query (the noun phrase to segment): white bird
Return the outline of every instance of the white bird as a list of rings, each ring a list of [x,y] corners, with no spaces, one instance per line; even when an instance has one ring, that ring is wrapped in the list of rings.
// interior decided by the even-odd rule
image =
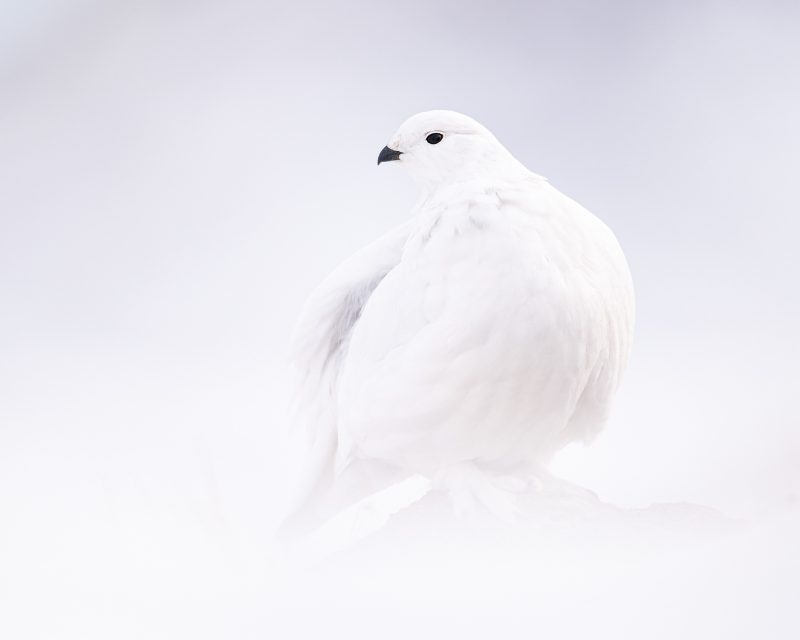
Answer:
[[[347,259],[313,292],[302,312],[293,339],[293,361],[299,376],[298,414],[308,430],[313,453],[302,500],[289,525],[313,528],[354,501],[402,479],[421,475],[448,491],[456,506],[482,505],[494,512],[504,512],[503,492],[510,496],[528,486],[552,454],[571,441],[591,439],[603,426],[628,358],[634,322],[634,293],[628,266],[615,236],[603,222],[518,162],[485,127],[468,117],[451,111],[428,111],[407,119],[380,153],[377,164],[392,161],[406,168],[423,191],[409,221]]]

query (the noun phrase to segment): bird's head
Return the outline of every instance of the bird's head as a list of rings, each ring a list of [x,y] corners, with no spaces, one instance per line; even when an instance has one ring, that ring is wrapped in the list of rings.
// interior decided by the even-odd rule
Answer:
[[[419,113],[404,122],[379,154],[378,164],[390,161],[399,161],[423,188],[432,189],[442,185],[479,179],[529,173],[526,169],[510,154],[488,129],[469,117],[453,111],[436,110]]]

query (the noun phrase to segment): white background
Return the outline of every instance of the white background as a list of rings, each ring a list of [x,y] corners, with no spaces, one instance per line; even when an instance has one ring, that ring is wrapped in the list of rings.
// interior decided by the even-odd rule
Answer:
[[[800,12],[793,2],[405,2],[401,3],[127,2],[29,0],[2,4],[0,26],[0,608],[11,637],[126,637],[185,637],[162,622],[174,615],[213,637],[260,637],[270,626],[256,615],[267,597],[259,567],[283,508],[293,461],[285,455],[283,408],[287,336],[308,291],[339,261],[404,218],[414,199],[414,187],[396,166],[374,166],[378,152],[405,117],[433,107],[463,111],[487,125],[520,160],[593,211],[614,229],[629,259],[639,298],[634,355],[610,425],[591,448],[568,450],[555,468],[623,508],[662,502],[695,502],[752,522],[772,522],[795,510],[800,499],[798,230],[797,180],[800,175]],[[227,625],[240,614],[203,619],[222,591],[255,616],[245,631]],[[786,544],[764,560],[784,565]]]

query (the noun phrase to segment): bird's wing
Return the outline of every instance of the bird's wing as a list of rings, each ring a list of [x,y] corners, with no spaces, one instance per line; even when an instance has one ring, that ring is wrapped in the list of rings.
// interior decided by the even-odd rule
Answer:
[[[296,511],[307,510],[305,505],[325,486],[332,483],[333,461],[337,445],[336,412],[336,390],[340,369],[350,336],[364,305],[383,278],[399,263],[404,245],[410,232],[411,224],[406,223],[368,245],[343,262],[314,290],[306,302],[294,330],[290,348],[294,379],[294,428],[304,431],[311,453],[309,467],[303,474]]]
[[[320,436],[320,430],[335,430],[335,422],[330,419],[318,419],[322,416],[330,416],[334,410],[332,400],[342,356],[353,328],[365,303],[383,278],[399,263],[403,247],[410,231],[410,224],[395,229],[362,249],[339,265],[311,294],[304,306],[294,330],[290,347],[292,364],[298,377],[296,387],[298,404],[305,409],[313,407],[317,410],[313,420],[301,420],[312,441]]]

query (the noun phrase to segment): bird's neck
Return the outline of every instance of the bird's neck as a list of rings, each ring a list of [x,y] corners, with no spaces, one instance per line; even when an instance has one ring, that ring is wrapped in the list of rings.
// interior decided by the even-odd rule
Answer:
[[[421,187],[421,195],[423,200],[436,200],[452,196],[454,192],[460,192],[475,191],[479,192],[496,191],[506,186],[532,179],[537,177],[506,151],[506,156],[483,158],[466,166],[459,167],[451,172],[427,177],[418,181]]]

